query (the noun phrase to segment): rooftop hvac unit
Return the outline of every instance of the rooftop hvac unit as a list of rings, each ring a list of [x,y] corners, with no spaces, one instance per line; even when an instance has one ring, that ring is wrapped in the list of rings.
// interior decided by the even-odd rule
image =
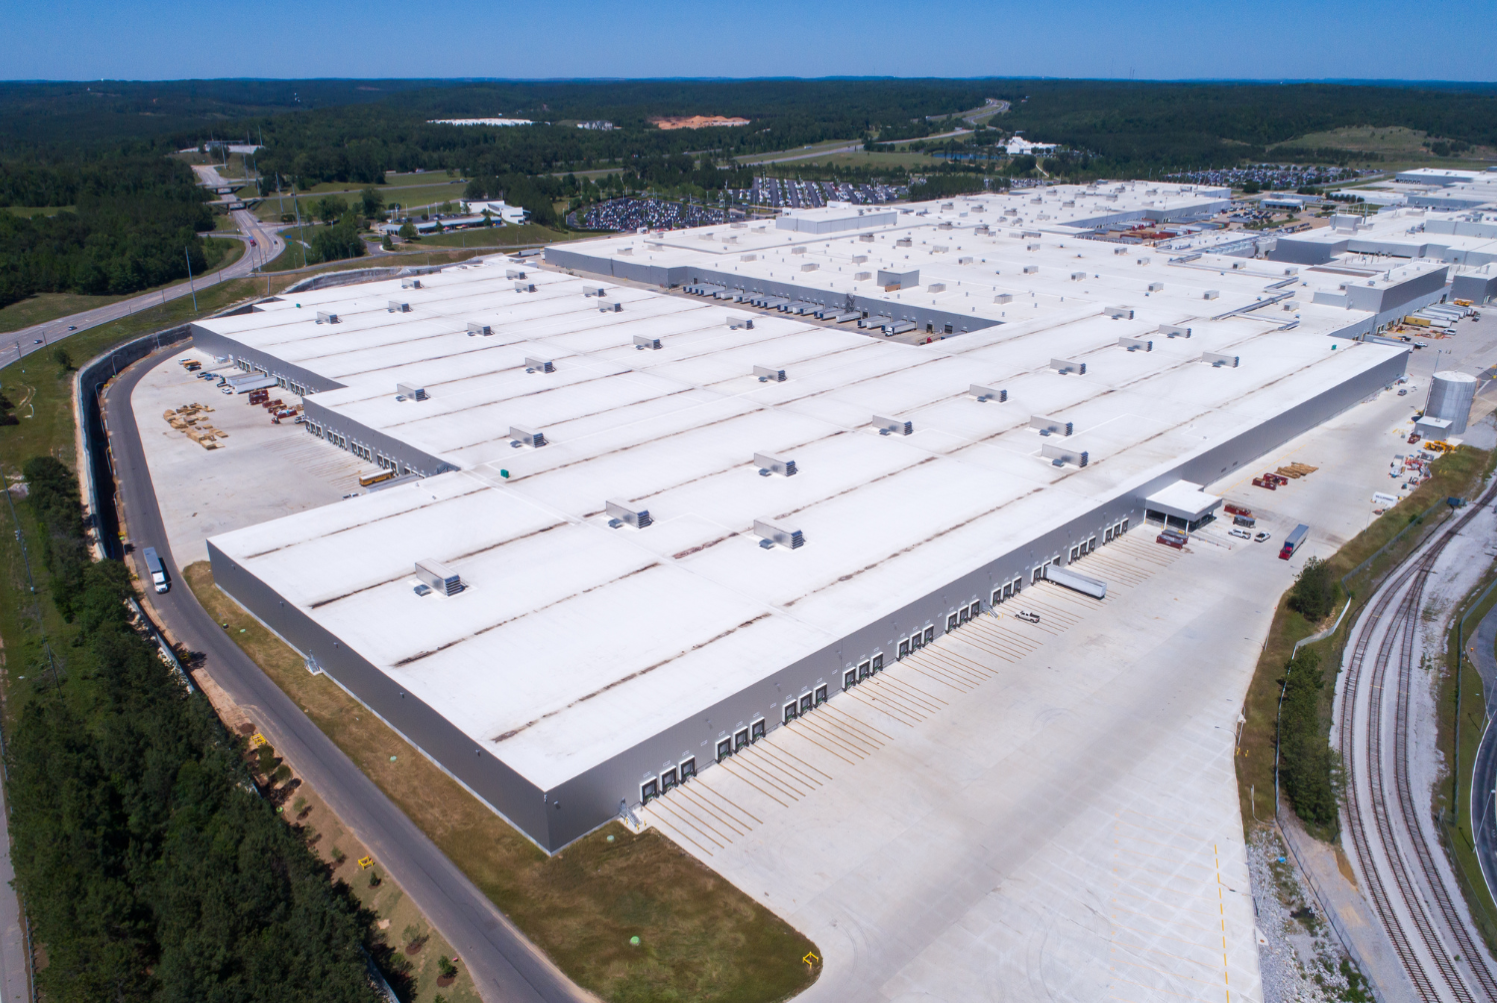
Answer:
[[[1245,266],[1245,262],[1234,262],[1231,266],[1232,270],[1242,270]]]
[[[548,444],[543,432],[519,426],[510,426],[509,435],[513,443],[536,448],[542,447]]]
[[[976,384],[971,384],[968,391],[980,402],[994,401],[999,402],[1006,402],[1008,398],[1007,390]]]
[[[1042,456],[1050,461],[1055,466],[1063,466],[1068,463],[1081,467],[1087,466],[1089,461],[1088,451],[1071,449],[1066,447],[1049,443],[1043,443],[1041,450]]]
[[[910,435],[913,431],[913,425],[912,421],[877,415],[871,417],[871,425],[878,430],[881,435],[895,434]]]
[[[983,224],[976,227],[974,230],[974,235],[990,235],[991,231],[989,225]]]
[[[1208,300],[1213,300],[1218,299],[1220,294],[1219,290],[1206,290],[1203,294],[1203,299]]]
[[[396,393],[409,399],[419,401],[428,399],[428,394],[424,387],[420,387],[404,383],[398,383],[396,389]]]
[[[762,475],[777,474],[785,477],[794,476],[797,472],[796,462],[792,460],[783,460],[768,454],[754,453],[753,462],[759,469]]]
[[[1204,352],[1201,361],[1209,363],[1214,367],[1222,367],[1237,368],[1239,364],[1239,357],[1234,355],[1228,355],[1210,352]]]
[[[599,312],[622,312],[622,303],[618,301],[611,301],[605,300],[600,302],[599,307]]]
[[[410,312],[411,308],[408,302],[393,300],[389,300],[387,306],[387,312],[392,313],[398,312],[403,313]]]
[[[1125,255],[1129,253],[1129,248],[1125,246],[1115,248],[1113,253],[1116,255]]]
[[[896,240],[896,247],[912,247],[912,239],[908,237],[904,237]]]
[[[1152,282],[1147,284],[1147,291],[1151,293],[1163,290],[1163,282]]]
[[[868,262],[868,255],[854,255],[851,261],[855,264],[862,264]]]
[[[552,360],[544,359],[533,357],[525,357],[524,362],[527,373],[535,372],[544,373],[553,373],[555,370],[554,365]]]
[[[919,286],[919,270],[899,271],[880,269],[877,274],[877,283],[887,289],[912,288]]]
[[[752,318],[734,318],[730,317],[727,321],[727,325],[730,330],[744,329],[751,330],[754,328],[754,323]]]
[[[994,296],[994,304],[1007,304],[1013,300],[1012,294],[1002,293]]]
[[[615,529],[625,525],[638,529],[642,529],[651,525],[653,521],[648,510],[636,508],[627,502],[610,500],[605,503],[605,513],[609,518],[609,525]]]
[[[1152,341],[1129,337],[1120,337],[1118,341],[1119,347],[1123,347],[1129,351],[1141,350],[1147,352],[1152,352]]]
[[[958,265],[969,265],[973,263],[973,257],[969,256],[963,256],[958,258]]]
[[[492,335],[491,326],[475,322],[467,322],[467,333],[471,336],[488,336]]]
[[[321,324],[325,323],[332,324],[336,324],[340,322],[337,314],[322,311],[318,311],[316,315],[316,323]]]
[[[634,345],[637,350],[658,350],[662,348],[660,339],[647,336],[634,335],[632,340]]]
[[[606,291],[604,287],[594,286],[585,286],[583,291],[584,297],[600,297],[604,296]]]
[[[861,234],[858,239],[862,242],[873,242],[875,238],[873,234]]]
[[[947,245],[933,245],[931,249],[932,253],[947,253],[951,248]]]
[[[422,288],[422,284],[419,279],[411,278],[404,278],[401,284],[402,289],[418,289]]]
[[[1109,306],[1104,308],[1103,314],[1113,319],[1126,319],[1130,320],[1134,319],[1134,312],[1133,308],[1121,306]]]
[[[760,366],[754,366],[752,371],[754,376],[761,382],[783,382],[787,379],[785,370],[781,369],[776,369]]]
[[[532,293],[536,291],[535,283],[523,282],[516,281],[514,285],[515,291],[524,293],[528,292]]]
[[[1054,435],[1069,436],[1073,434],[1074,427],[1072,422],[1046,416],[1037,415],[1030,417],[1029,426],[1040,431],[1042,435]]]
[[[800,272],[810,272],[818,270],[819,266],[817,263],[805,263],[800,266]]]
[[[1086,375],[1086,364],[1075,360],[1055,359],[1050,360],[1050,367],[1063,375],[1069,374]]]
[[[755,519],[753,526],[753,531],[760,539],[760,546],[769,549],[776,545],[792,550],[800,547],[805,543],[801,530],[782,528],[765,521]]]
[[[953,229],[953,224],[949,222],[943,222],[938,225],[937,230],[949,230]]]
[[[1071,280],[1076,281],[1082,280],[1086,278],[1087,272],[1082,271],[1071,272],[1070,276]]]
[[[946,291],[946,284],[938,282],[939,283],[932,283],[927,287],[927,291],[933,293],[938,293]]]
[[[855,273],[854,278],[855,281],[865,281],[872,277],[872,273],[865,271]]]
[[[1172,339],[1177,337],[1189,339],[1192,334],[1192,329],[1188,327],[1177,326],[1173,325],[1161,325],[1157,332],[1163,334],[1168,338]]]
[[[1298,271],[1298,268],[1294,266],[1289,266],[1284,269],[1284,275],[1289,276],[1296,275]]]
[[[438,593],[447,596],[455,595],[463,591],[464,585],[458,573],[439,562],[434,560],[415,561],[415,575],[424,584]]]
[[[745,262],[751,262],[757,260],[757,254],[748,254],[740,255],[740,261]]]
[[[1023,274],[1036,274],[1038,271],[1038,265],[1025,265],[1023,268]]]
[[[515,269],[506,269],[506,278],[513,280],[518,279],[522,280],[527,278],[525,270]]]

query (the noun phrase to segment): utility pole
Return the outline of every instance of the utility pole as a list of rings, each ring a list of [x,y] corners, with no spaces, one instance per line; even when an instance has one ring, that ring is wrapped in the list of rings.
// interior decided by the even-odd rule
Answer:
[[[184,256],[186,260],[189,277],[189,283],[193,301],[195,315],[198,311],[198,307],[195,295],[195,289],[192,272],[190,258],[190,254],[188,248],[184,246]]]

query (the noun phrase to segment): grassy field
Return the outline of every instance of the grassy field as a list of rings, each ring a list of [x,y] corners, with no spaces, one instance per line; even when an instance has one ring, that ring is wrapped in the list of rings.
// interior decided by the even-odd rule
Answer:
[[[610,1001],[686,1000],[761,1003],[785,999],[808,986],[812,975],[800,960],[814,945],[764,908],[652,830],[637,836],[619,824],[610,825],[549,858],[379,721],[327,677],[308,674],[303,659],[215,587],[206,561],[182,569],[187,582],[210,613],[266,672],[487,895],[575,981]]]
[[[450,201],[456,205],[461,199],[467,183],[458,181],[400,187],[375,187],[388,204],[395,203],[413,210]],[[303,219],[310,218],[318,201],[325,195],[337,195],[351,204],[357,201],[364,186],[353,188],[338,184],[332,186],[320,185],[308,192],[299,193],[295,200],[300,203]],[[269,195],[256,206],[254,212],[259,219],[279,222],[282,212],[294,213],[293,198],[289,193],[281,197]]]
[[[1497,906],[1488,890],[1475,853],[1470,806],[1472,777],[1476,753],[1486,723],[1484,686],[1473,659],[1467,654],[1458,674],[1456,660],[1462,646],[1471,646],[1477,626],[1485,614],[1497,605],[1497,588],[1487,598],[1466,610],[1464,632],[1458,645],[1456,625],[1452,623],[1447,637],[1446,658],[1437,707],[1438,732],[1437,747],[1446,768],[1442,782],[1436,785],[1434,803],[1442,838],[1454,862],[1454,870],[1477,927],[1490,950],[1497,952]],[[1461,610],[1478,597],[1497,577],[1497,564],[1463,600]],[[1450,777],[1456,758],[1457,723],[1459,719],[1459,772],[1454,799]],[[1458,808],[1458,817],[1452,827],[1452,807]]]
[[[1241,730],[1236,759],[1242,815],[1245,827],[1250,830],[1254,818],[1265,821],[1273,817],[1274,763],[1277,706],[1282,675],[1295,643],[1320,628],[1287,606],[1288,593],[1281,597],[1243,707],[1245,722]],[[1340,579],[1396,536],[1431,505],[1450,495],[1470,496],[1480,488],[1483,473],[1488,470],[1493,455],[1464,446],[1434,462],[1434,476],[1373,522],[1327,560],[1334,578]],[[1368,568],[1347,582],[1353,605],[1335,634],[1313,644],[1321,652],[1326,684],[1323,689],[1323,717],[1328,726],[1335,677],[1347,637],[1362,606],[1370,599],[1382,577],[1447,520],[1451,510],[1442,505],[1428,520],[1406,533]],[[1333,834],[1312,829],[1312,833],[1323,839]],[[1344,597],[1336,602],[1337,614],[1346,601]]]
[[[1447,167],[1455,169],[1483,169],[1497,158],[1497,148],[1489,146],[1476,146],[1457,156],[1438,157],[1423,148],[1429,137],[1422,131],[1399,127],[1354,126],[1305,135],[1278,145],[1299,148],[1331,148],[1378,154],[1382,159],[1371,166],[1392,171],[1414,167]]]

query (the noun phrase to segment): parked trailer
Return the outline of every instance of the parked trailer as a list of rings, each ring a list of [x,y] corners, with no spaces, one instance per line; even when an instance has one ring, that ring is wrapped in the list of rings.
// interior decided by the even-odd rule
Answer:
[[[1308,533],[1308,526],[1300,523],[1287,537],[1281,549],[1279,559],[1288,560],[1295,554],[1306,538]]]
[[[1044,567],[1043,574],[1045,579],[1100,600],[1106,596],[1106,582],[1084,575],[1067,568],[1051,564]]]
[[[916,329],[917,325],[912,322],[906,321],[892,324],[888,324],[883,327],[883,334],[887,337],[905,333]]]

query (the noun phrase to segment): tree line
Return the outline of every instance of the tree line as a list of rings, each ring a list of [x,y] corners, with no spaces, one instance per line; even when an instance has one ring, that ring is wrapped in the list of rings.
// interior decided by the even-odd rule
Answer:
[[[69,638],[54,638],[62,670],[38,668],[15,718],[6,752],[15,881],[48,964],[36,975],[43,998],[61,1001],[279,1000],[375,1003],[364,950],[369,918],[258,791],[239,742],[225,731],[202,695],[189,695],[149,642],[132,628],[124,601],[133,591],[128,570],[120,561],[87,562],[76,478],[56,459],[40,456],[25,463],[30,509],[46,544],[51,592],[73,622]]]

